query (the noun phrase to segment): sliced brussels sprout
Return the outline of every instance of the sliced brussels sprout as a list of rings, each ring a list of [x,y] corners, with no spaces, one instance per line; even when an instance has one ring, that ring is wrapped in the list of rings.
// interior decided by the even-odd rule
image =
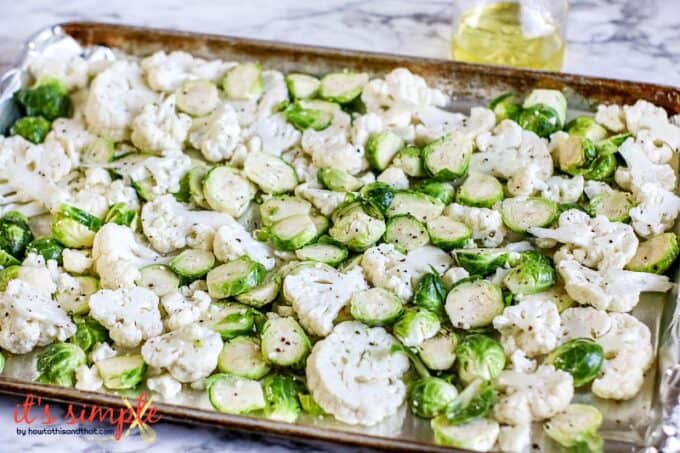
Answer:
[[[453,181],[465,175],[468,169],[474,146],[472,139],[464,134],[459,132],[451,132],[429,144],[423,150],[423,160],[425,169],[429,175],[439,180],[448,181]]]
[[[463,281],[456,284],[451,290],[447,296],[445,304],[445,309],[454,327],[462,329],[473,329],[490,325],[495,317],[501,314],[505,306],[503,300],[502,292],[500,288],[485,280],[476,280],[472,281]]]
[[[303,412],[313,417],[323,417],[327,415],[327,414],[318,404],[310,394],[302,393],[298,393],[298,399]]]
[[[245,378],[258,380],[263,377],[269,372],[270,368],[268,364],[264,359],[261,352],[260,343],[258,339],[246,336],[239,336],[225,342],[221,351],[218,357],[218,370],[223,373],[228,373]]]
[[[559,130],[566,124],[567,106],[567,100],[563,93],[557,90],[547,89],[534,89],[525,99],[523,105],[524,110],[536,106],[543,106],[551,108],[557,115],[558,120],[557,125]]]
[[[473,248],[469,249],[457,249],[452,253],[458,265],[462,267],[472,275],[488,275],[494,272],[497,268],[506,266],[512,263],[511,252],[505,249],[495,248]]]
[[[586,116],[580,116],[573,119],[566,125],[565,130],[569,135],[583,137],[595,142],[597,142],[606,138],[608,134],[607,130],[601,125],[594,120],[594,118]]]
[[[485,335],[479,334],[471,334],[464,337],[459,343],[455,351],[456,357],[457,370],[460,380],[467,385],[478,379],[484,381],[493,381],[501,372],[504,369],[506,361],[505,353],[500,343]]]
[[[310,108],[305,108],[300,102],[296,102],[289,105],[284,111],[284,113],[286,120],[299,130],[312,129],[318,131],[326,129],[331,123],[333,119],[333,113],[325,110]]]
[[[586,338],[578,338],[566,342],[551,352],[545,359],[545,363],[551,364],[557,369],[568,372],[573,376],[574,387],[580,387],[594,380],[599,374],[605,359],[604,355],[604,351],[601,345],[590,339]]]
[[[72,387],[74,383],[75,370],[80,366],[86,364],[86,356],[84,352],[77,344],[69,343],[53,343],[45,348],[38,356],[37,363],[37,370],[39,374],[35,381],[45,384],[53,384],[68,387]]]
[[[612,154],[601,153],[595,145],[589,139],[576,136],[570,136],[569,138],[559,142],[554,152],[555,158],[560,169],[566,173],[573,175],[583,175],[584,179],[605,181],[612,176],[616,169],[617,165],[616,157]]]
[[[179,276],[172,271],[168,266],[161,264],[154,264],[143,267],[140,271],[140,277],[136,283],[140,287],[146,288],[150,290],[160,297],[171,293],[175,291],[179,288],[181,282]]]
[[[179,110],[195,117],[205,116],[211,113],[217,106],[219,102],[219,92],[216,85],[212,82],[208,80],[186,80],[176,92],[176,105]]]
[[[449,423],[445,415],[441,415],[432,419],[430,425],[433,431],[435,443],[440,445],[477,451],[489,451],[493,449],[499,434],[500,430],[499,424],[494,420],[485,418],[478,418],[464,424],[453,424]]]
[[[414,293],[413,303],[417,306],[436,313],[443,313],[443,304],[446,297],[446,290],[441,278],[437,272],[432,271],[422,276],[415,286]]]
[[[220,212],[224,212],[234,217],[239,217],[244,213],[250,202],[255,196],[257,190],[254,184],[240,174],[236,169],[225,166],[218,166],[209,170],[203,181],[203,194],[209,206],[213,209]]]
[[[468,226],[461,222],[454,220],[447,216],[440,216],[436,218],[428,221],[426,225],[432,244],[444,250],[450,250],[463,247],[468,244],[472,236],[472,231]]]
[[[62,204],[59,209],[58,213],[53,217],[52,224],[52,234],[55,239],[65,246],[71,248],[82,248],[91,247],[96,233],[102,225],[101,219],[85,211],[73,206]]]
[[[14,99],[20,106],[26,116],[39,116],[51,121],[61,117],[65,117],[69,116],[71,108],[71,100],[65,87],[57,79],[39,81],[38,85],[32,88],[26,88],[18,90],[14,95]]]
[[[503,222],[510,230],[520,233],[524,232],[531,227],[547,227],[557,219],[559,210],[557,205],[554,201],[539,197],[516,197],[503,200],[501,207],[501,211]]]
[[[458,338],[456,334],[452,332],[448,332],[444,331],[431,338],[427,339],[418,347],[419,357],[428,369],[438,371],[444,371],[448,370],[453,366],[455,359],[455,352],[458,342]]]
[[[295,423],[301,412],[301,407],[298,401],[297,392],[298,387],[294,378],[280,373],[276,373],[267,377],[262,381],[262,385],[266,404],[263,412],[265,417],[274,420]]]
[[[340,206],[332,215],[334,224],[329,231],[330,236],[335,240],[347,246],[350,250],[360,252],[365,250],[373,245],[382,237],[385,232],[386,226],[381,214],[368,203],[353,202],[346,206]]]
[[[0,249],[0,266],[1,268],[5,268],[9,266],[18,265],[22,264],[21,263],[21,262],[13,256],[4,250]]]
[[[255,261],[246,256],[242,257],[228,262],[212,269],[207,275],[206,280],[210,296],[217,299],[230,297],[245,293],[260,285],[263,281],[266,274],[266,270],[263,265]]]
[[[289,73],[285,78],[287,87],[290,94],[294,99],[306,99],[314,97],[318,92],[320,84],[319,79],[311,75],[299,73]]]
[[[94,165],[104,165],[114,160],[115,156],[115,143],[109,139],[101,137],[97,137],[91,142],[85,146],[81,152],[81,162],[85,164]]]
[[[387,221],[384,237],[385,242],[393,244],[399,249],[407,252],[414,249],[419,248],[429,243],[429,235],[427,230],[423,224],[410,215],[406,214],[392,217]]]
[[[488,108],[494,112],[496,116],[496,121],[500,122],[506,119],[516,121],[522,108],[515,94],[510,92],[501,95],[493,99],[489,104]]]
[[[10,135],[18,135],[35,144],[43,143],[51,128],[51,122],[40,116],[26,116],[16,120],[10,129]]]
[[[562,446],[568,448],[581,452],[595,452],[602,451],[602,439],[598,433],[603,421],[603,417],[597,408],[589,405],[579,404],[570,404],[565,411],[556,415],[544,424],[544,431],[548,436]]]
[[[15,211],[8,211],[0,220],[0,248],[17,259],[23,258],[24,252],[29,244],[34,238],[29,226],[28,219],[22,213]]]
[[[503,282],[513,295],[526,295],[538,293],[548,290],[556,283],[556,273],[551,261],[548,257],[538,252],[532,251],[521,252],[518,264],[509,271],[504,278]]]
[[[422,150],[415,146],[409,145],[399,150],[392,160],[391,166],[402,169],[407,176],[414,177],[421,177],[425,176],[425,172],[422,160]]]
[[[133,230],[137,230],[139,222],[139,214],[137,210],[132,209],[125,203],[116,203],[112,205],[107,212],[104,219],[104,223],[114,223],[120,225],[129,227]]]
[[[672,232],[666,232],[651,238],[639,244],[635,255],[626,266],[626,268],[633,271],[663,274],[672,264],[678,256],[680,250],[676,234]]]
[[[303,366],[311,348],[311,342],[304,330],[293,317],[276,317],[268,319],[263,328],[261,336],[261,346],[263,355],[266,361],[278,366]]]
[[[326,168],[320,168],[318,171],[318,178],[320,183],[329,190],[340,192],[350,192],[358,190],[363,184],[359,179],[342,170],[328,167]]]
[[[221,335],[222,339],[226,341],[244,335],[250,335],[256,330],[256,316],[260,313],[248,307],[244,307],[237,304],[227,304],[224,316],[217,321],[211,323],[210,328]]]
[[[244,378],[229,374],[219,373],[211,376],[206,380],[208,396],[211,403],[216,410],[223,413],[232,414],[243,414],[263,409],[266,407],[266,403],[261,383],[255,380]]]
[[[455,399],[458,394],[456,387],[445,380],[437,377],[426,377],[418,380],[411,385],[407,399],[412,413],[418,417],[429,419],[435,417],[444,411],[451,402]]]
[[[176,274],[188,280],[195,280],[203,277],[215,266],[215,257],[209,250],[193,249],[186,249],[171,259],[168,263],[168,267]]]
[[[359,97],[362,91],[364,86],[369,80],[368,74],[364,73],[343,72],[341,73],[334,73],[328,74],[321,79],[319,89],[319,96],[324,99],[341,104],[349,103]]]
[[[588,204],[587,211],[591,216],[603,215],[613,222],[624,222],[628,221],[630,217],[629,212],[635,205],[634,198],[632,193],[615,190],[610,191],[605,191],[592,198]]]
[[[6,361],[5,355],[0,351],[0,374],[3,372],[5,367]]]
[[[540,137],[547,138],[552,134],[560,129],[560,120],[558,112],[546,105],[538,104],[521,110],[517,118],[517,123],[524,129],[533,132]]]
[[[403,140],[393,132],[389,131],[372,134],[368,139],[365,146],[366,156],[372,168],[378,171],[382,171],[386,169],[397,153],[403,148],[404,144]]]
[[[26,247],[25,251],[27,255],[33,253],[42,256],[46,261],[55,260],[60,266],[62,263],[62,255],[64,248],[61,244],[54,239],[47,237],[40,237],[32,240]]]
[[[479,379],[474,379],[448,406],[444,414],[450,424],[455,425],[464,424],[478,418],[486,417],[494,403],[496,394],[494,386],[490,381],[486,381]]]
[[[421,222],[427,222],[432,219],[439,217],[446,206],[438,199],[426,194],[413,191],[401,191],[395,193],[392,201],[385,213],[388,217],[409,214]]]
[[[436,335],[440,328],[441,324],[439,316],[435,313],[428,310],[417,308],[406,309],[403,315],[393,326],[393,334],[405,345],[411,347],[420,345],[426,340]]]
[[[21,269],[21,265],[11,265],[1,270],[0,271],[0,291],[5,291],[9,282],[19,277],[19,274]]]
[[[597,151],[599,155],[606,155],[615,154],[619,148],[628,138],[632,137],[632,134],[628,133],[624,133],[615,135],[602,140],[596,142],[595,145]]]
[[[74,321],[76,325],[77,329],[70,341],[78,346],[87,354],[96,344],[101,343],[109,342],[108,330],[92,317],[88,316],[74,316]]]
[[[492,175],[479,172],[471,172],[460,187],[456,199],[458,203],[469,206],[487,208],[492,208],[496,203],[504,198],[503,187],[499,180]]]
[[[281,196],[273,197],[263,202],[260,206],[260,214],[264,226],[270,226],[279,221],[289,216],[298,215],[307,215],[312,213],[312,205],[307,201],[293,196],[285,195]]]
[[[276,272],[269,272],[265,277],[263,283],[249,291],[238,295],[236,299],[240,302],[255,308],[260,308],[274,301],[277,297],[281,288],[282,278],[280,273]]]
[[[299,249],[295,252],[298,259],[307,261],[308,260],[320,262],[333,266],[336,266],[343,262],[348,256],[348,252],[346,248],[332,244],[317,243],[305,246]]]
[[[286,217],[273,224],[269,229],[268,236],[274,246],[278,249],[292,251],[296,250],[312,242],[319,236],[319,232],[312,216],[305,214],[298,214]]]
[[[395,190],[390,186],[381,182],[373,182],[363,187],[360,192],[362,197],[382,212],[384,213],[390,206],[395,196]]]
[[[370,326],[382,326],[392,324],[403,314],[404,308],[403,309],[404,302],[391,291],[381,288],[373,288],[356,292],[352,296],[350,302],[350,311],[352,316],[356,319]]]
[[[453,200],[455,193],[455,189],[451,183],[445,182],[428,180],[420,183],[413,188],[414,191],[423,193],[441,201],[445,205],[450,204]]]
[[[187,174],[188,183],[191,200],[198,206],[209,210],[210,207],[203,193],[203,184],[205,177],[211,168],[203,165],[199,165],[192,168]]]
[[[264,89],[264,81],[262,75],[262,66],[258,63],[241,63],[229,71],[224,78],[222,83],[222,87],[228,98],[242,100],[256,99],[260,96]]]
[[[113,390],[122,390],[135,388],[145,377],[147,366],[140,354],[133,354],[131,355],[121,355],[98,361],[95,364],[106,388]]]

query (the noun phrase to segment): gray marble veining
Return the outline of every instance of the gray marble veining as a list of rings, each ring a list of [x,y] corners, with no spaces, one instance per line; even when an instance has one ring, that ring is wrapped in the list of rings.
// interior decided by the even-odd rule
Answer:
[[[446,58],[448,53],[452,0],[326,0],[319,2],[296,0],[136,0],[0,0],[0,73],[7,69],[18,55],[21,45],[34,31],[51,24],[74,20],[90,20],[125,23],[337,47]],[[572,0],[570,6],[567,34],[568,42],[565,71],[591,75],[646,81],[680,86],[680,2],[668,0]],[[102,440],[102,436],[22,436],[16,433],[11,417],[19,398],[2,396],[0,400],[0,451],[61,452],[190,452],[194,453],[235,452],[357,451],[324,445],[315,445],[209,428],[189,426],[164,422],[154,426],[159,438],[152,446],[133,436],[123,442]]]

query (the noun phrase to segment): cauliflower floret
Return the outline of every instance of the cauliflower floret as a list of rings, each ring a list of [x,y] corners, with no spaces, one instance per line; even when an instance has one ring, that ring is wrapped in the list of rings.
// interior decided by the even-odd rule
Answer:
[[[557,269],[565,284],[565,290],[576,302],[591,305],[598,309],[621,312],[627,312],[633,309],[639,301],[640,293],[645,292],[667,292],[672,286],[667,277],[643,272],[638,272],[616,269],[608,269],[598,272],[584,266],[574,260],[566,259],[557,263]]]
[[[501,426],[499,432],[497,444],[500,451],[510,453],[521,453],[527,451],[531,443],[531,424],[523,424],[525,425],[507,426]]]
[[[426,82],[422,77],[415,75],[405,68],[397,68],[388,74],[382,79],[374,79],[368,82],[364,87],[361,98],[369,112],[379,112],[386,108],[399,107],[413,109],[429,106],[443,106],[450,100],[442,91],[428,87]]]
[[[517,350],[522,350],[527,356],[532,357],[550,352],[557,346],[557,342],[560,331],[560,316],[555,304],[537,300],[521,301],[516,305],[506,307],[502,314],[494,318],[493,323],[494,328],[500,331],[502,345],[507,354],[511,354]]]
[[[509,177],[507,181],[506,187],[509,194],[516,197],[530,196],[536,194],[538,191],[547,189],[547,185],[546,181],[541,180],[542,170],[540,166],[532,164],[530,164],[518,170]]]
[[[368,113],[358,117],[353,121],[351,131],[351,141],[358,146],[365,146],[366,142],[371,135],[382,132],[385,127],[382,117],[378,114],[373,112]]]
[[[541,191],[541,197],[560,203],[576,203],[580,198],[584,190],[585,181],[582,175],[578,175],[573,177],[561,176],[552,176],[545,181],[545,186]]]
[[[131,141],[137,148],[146,152],[162,155],[176,154],[181,152],[182,147],[192,123],[191,117],[183,113],[176,113],[176,98],[174,94],[160,102],[145,105],[140,114],[134,118],[132,125]]]
[[[333,415],[337,420],[349,424],[375,425],[391,415],[395,414],[404,401],[406,394],[406,387],[400,377],[409,369],[409,362],[404,354],[392,354],[389,349],[397,341],[381,327],[370,328],[360,322],[348,321],[337,325],[329,336],[316,343],[307,361],[306,370],[307,384],[314,399],[325,411]]]
[[[618,105],[598,105],[595,117],[595,121],[602,125],[613,132],[622,132],[625,128],[622,108]]]
[[[284,76],[281,72],[274,70],[266,70],[262,71],[263,87],[263,92],[258,102],[256,114],[257,118],[263,118],[271,116],[278,111],[281,105],[289,100],[287,85]]]
[[[285,277],[282,288],[284,298],[290,303],[295,311],[302,326],[311,333],[318,336],[326,336],[332,331],[334,321],[343,307],[347,305],[353,293],[369,288],[360,267],[355,267],[346,273],[342,273],[329,266],[320,264],[301,267]]]
[[[551,365],[541,365],[534,373],[526,373],[508,370],[502,371],[496,382],[496,387],[501,393],[500,398],[494,407],[494,414],[497,421],[510,425],[528,425],[533,421],[539,421],[549,418],[566,409],[571,401],[574,392],[572,375],[564,371],[557,370]]]
[[[191,145],[200,151],[207,160],[214,162],[218,162],[231,158],[235,149],[240,142],[241,128],[234,108],[230,105],[226,103],[220,106],[207,116],[203,117],[195,118],[188,135],[188,140]]]
[[[87,250],[64,249],[62,253],[63,267],[67,272],[78,274],[83,274],[88,272],[91,268],[93,264],[93,260],[91,255],[91,251]]]
[[[644,183],[635,194],[637,205],[629,211],[632,222],[632,226],[639,235],[646,238],[660,234],[672,228],[680,211],[680,198],[672,192],[654,183]]]
[[[401,168],[393,167],[388,167],[377,177],[377,181],[384,183],[392,187],[397,190],[407,190],[409,187],[409,181],[408,177]]]
[[[166,369],[178,382],[192,382],[209,376],[217,366],[217,360],[222,348],[223,343],[220,335],[208,328],[198,324],[191,324],[180,329],[148,340],[141,348],[141,353],[146,363],[152,366]]]
[[[445,208],[444,215],[461,222],[467,225],[473,232],[473,239],[477,241],[485,247],[498,247],[503,241],[506,234],[506,230],[502,218],[501,213],[493,209],[472,207],[465,206],[454,203]]]
[[[66,153],[70,158],[73,164],[77,164],[80,158],[80,153],[98,137],[87,130],[84,121],[76,118],[58,118],[52,122],[52,128],[45,141],[48,142],[55,141],[60,143]]]
[[[279,156],[285,151],[297,145],[300,141],[301,137],[301,133],[290,124],[287,121],[282,114],[276,114],[274,115],[261,118],[253,122],[248,130],[248,135],[251,139],[256,138],[259,140],[258,150],[274,155]]]
[[[72,197],[69,202],[70,204],[86,211],[98,217],[104,217],[110,206],[116,203],[125,203],[130,209],[137,209],[139,206],[139,201],[135,189],[125,184],[122,179],[112,180],[111,176],[106,169],[98,167],[86,168],[83,175],[79,175],[69,182],[69,187]]]
[[[656,140],[664,142],[672,148],[676,150],[680,148],[680,128],[670,122],[666,110],[656,106],[645,100],[639,100],[632,106],[623,106],[624,114],[628,130],[637,136],[640,132],[648,130],[650,135]]]
[[[575,209],[571,209],[562,213],[559,218],[558,227],[553,229],[533,227],[529,228],[528,232],[541,239],[550,239],[568,244],[569,246],[568,252],[579,262],[587,266],[599,269],[621,269],[634,257],[639,242],[631,226],[620,222],[612,222],[602,215],[592,218],[582,211]]]
[[[669,163],[673,156],[673,149],[667,144],[655,138],[650,130],[642,130],[636,135],[636,140],[642,147],[649,160],[656,164],[665,164]]]
[[[172,331],[197,321],[208,308],[211,303],[211,299],[207,292],[199,288],[202,281],[192,283],[190,286],[184,286],[172,292],[161,297],[160,304],[166,313],[165,324],[167,330]]]
[[[604,182],[589,180],[585,182],[584,188],[584,192],[589,199],[591,199],[603,193],[607,193],[613,191],[612,187],[608,184]]]
[[[104,342],[100,342],[95,345],[92,349],[89,355],[91,361],[95,363],[101,361],[114,357],[118,355],[118,351],[112,348],[109,344]]]
[[[345,201],[347,194],[346,192],[339,192],[323,189],[318,187],[318,183],[307,182],[297,186],[295,189],[295,195],[309,202],[324,215],[328,216],[341,204]]]
[[[178,381],[168,374],[163,374],[159,376],[147,379],[146,382],[148,389],[158,394],[165,400],[170,400],[175,396],[179,394],[182,389],[182,384]]]
[[[635,193],[638,190],[646,183],[654,183],[659,185],[665,189],[670,191],[674,190],[676,183],[676,179],[675,172],[671,166],[666,164],[656,164],[650,160],[640,143],[628,138],[619,149],[619,154],[626,160],[627,167],[619,167],[615,173],[615,177],[617,184],[626,190],[629,190]]]
[[[92,391],[97,391],[102,387],[103,383],[96,366],[89,367],[84,364],[75,369],[75,377],[76,379],[75,388],[79,390]]]
[[[575,304],[573,299],[567,294],[564,288],[560,283],[547,290],[539,293],[527,295],[519,294],[515,296],[518,302],[538,300],[537,301],[549,302],[553,304],[557,307],[558,312],[561,312]]]
[[[435,247],[427,246],[412,250],[406,255],[399,253],[392,244],[380,244],[365,251],[361,261],[361,265],[369,282],[374,286],[388,289],[407,302],[413,295],[414,286],[421,277],[430,271],[431,265],[440,275],[450,267],[452,260],[446,253]]]
[[[220,60],[207,61],[199,58],[195,58],[186,52],[176,51],[169,53],[160,51],[142,60],[141,65],[145,72],[146,79],[150,87],[157,91],[171,92],[179,88],[185,81],[199,79],[215,81],[222,78],[228,69],[237,63],[226,63]]]
[[[368,168],[368,162],[365,156],[365,151],[363,147],[358,146],[346,142],[337,144],[339,145],[326,148],[315,147],[311,152],[312,162],[317,168],[333,168],[342,170],[352,175],[360,173]]]
[[[39,291],[20,279],[16,279],[9,282],[5,291],[0,294],[0,306],[5,315],[0,318],[0,347],[14,354],[23,354],[31,351],[37,346],[44,346],[57,341],[65,341],[75,333],[76,326],[62,309],[43,291]]]
[[[117,141],[121,141],[129,137],[132,121],[146,105],[155,101],[158,96],[146,86],[141,69],[137,63],[131,60],[119,60],[97,75],[91,84],[84,112],[90,131],[98,135]]]
[[[130,348],[138,346],[145,339],[154,337],[162,333],[163,329],[158,303],[158,296],[149,289],[138,287],[132,287],[115,290],[103,289],[91,295],[89,300],[90,310],[90,315],[108,329],[111,338],[118,346]]]
[[[466,121],[465,115],[457,112],[451,112],[432,106],[427,106],[416,110],[415,115],[422,124],[416,125],[416,135],[420,141],[428,143],[435,140],[448,132],[455,130],[460,130]]]
[[[578,338],[588,338],[595,339],[603,335],[610,330],[612,323],[610,316],[606,312],[590,307],[573,307],[565,310],[561,315],[561,337],[560,344]]]
[[[69,37],[61,39],[57,42],[45,47],[32,58],[29,64],[29,70],[39,84],[42,80],[52,79],[57,79],[69,90],[85,87],[88,81],[88,63],[82,58],[83,48],[73,39]]]
[[[41,292],[45,297],[49,297],[57,291],[57,282],[61,274],[58,268],[58,264],[56,260],[46,260],[40,255],[31,252],[23,261],[18,274],[17,278],[30,286],[36,291]]]
[[[250,233],[242,225],[235,221],[233,221],[218,228],[214,236],[213,247],[213,251],[218,260],[224,262],[234,260],[243,256],[247,256],[263,265],[266,269],[270,270],[274,268],[275,262],[272,249],[268,244],[255,240]]]
[[[169,193],[177,193],[180,189],[180,184],[181,180],[192,167],[192,161],[187,155],[181,154],[169,156],[150,157],[137,162],[133,162],[131,165],[124,162],[121,166],[114,166],[117,172],[126,176],[132,181],[144,183],[144,187],[147,192],[147,196],[151,199]]]

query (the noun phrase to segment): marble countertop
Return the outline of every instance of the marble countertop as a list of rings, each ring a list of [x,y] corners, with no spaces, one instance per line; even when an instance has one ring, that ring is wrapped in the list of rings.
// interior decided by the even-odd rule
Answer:
[[[0,0],[0,74],[15,61],[24,40],[37,30],[51,24],[75,20],[88,20],[125,23],[337,47],[447,58],[453,0],[326,0],[319,2],[296,0],[191,0],[60,0]],[[571,0],[570,5],[567,54],[564,71],[584,74],[651,82],[680,86],[680,2],[660,0]],[[131,452],[135,451],[166,452],[235,452],[350,451],[339,447],[306,444],[209,428],[195,427],[163,422],[154,426],[159,439],[150,446],[136,436],[121,442],[103,440],[99,437],[77,436],[24,436],[16,432],[11,417],[19,398],[0,396],[0,443],[3,451]]]

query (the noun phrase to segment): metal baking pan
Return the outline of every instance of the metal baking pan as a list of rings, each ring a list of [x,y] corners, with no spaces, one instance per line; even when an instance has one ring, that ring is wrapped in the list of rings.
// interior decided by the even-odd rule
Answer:
[[[639,99],[645,99],[667,109],[670,114],[680,113],[680,90],[672,87],[575,75],[476,65],[439,60],[352,51],[138,27],[80,22],[73,22],[51,27],[41,31],[28,42],[18,64],[0,79],[0,130],[4,130],[13,118],[11,93],[27,81],[26,68],[28,55],[42,51],[65,35],[73,37],[85,47],[106,46],[139,56],[145,56],[159,50],[183,50],[200,57],[230,60],[257,60],[267,67],[284,71],[297,71],[318,74],[345,68],[381,75],[397,67],[404,67],[424,77],[430,84],[446,91],[455,99],[450,109],[466,111],[472,102],[483,103],[505,91],[525,92],[538,87],[559,89],[566,93],[572,109],[586,110],[598,103],[632,104]],[[648,446],[661,446],[670,437],[680,436],[679,421],[678,396],[680,392],[680,329],[674,320],[678,318],[677,293],[675,289],[666,295],[644,295],[634,314],[651,328],[658,354],[657,366],[649,371],[640,394],[631,401],[620,403],[593,401],[606,415],[602,432],[606,451],[636,451]],[[347,445],[401,451],[456,451],[434,445],[428,424],[411,416],[404,407],[402,417],[390,426],[377,428],[349,427],[338,423],[307,419],[291,424],[250,417],[226,415],[207,409],[184,406],[176,402],[154,404],[165,418],[183,422],[206,424],[227,428],[295,438],[301,440],[336,442]],[[0,377],[0,392],[20,395],[30,393],[60,402],[91,404],[113,407],[125,407],[119,396],[45,385],[10,377],[6,374]],[[535,426],[536,443],[542,445],[540,428]],[[593,399],[588,396],[577,394],[576,400]],[[676,283],[679,277],[677,270],[672,274]]]

